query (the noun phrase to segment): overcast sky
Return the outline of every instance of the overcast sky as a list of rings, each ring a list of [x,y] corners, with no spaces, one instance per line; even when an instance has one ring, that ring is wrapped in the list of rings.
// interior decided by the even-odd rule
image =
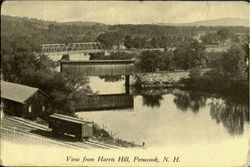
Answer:
[[[231,2],[175,2],[171,1],[167,2],[161,1],[141,2],[129,1],[105,1],[107,2],[99,1],[17,1],[5,1],[2,5],[1,10],[3,15],[17,16],[41,19],[46,20],[62,22],[71,21],[93,21],[108,24],[139,24],[162,23],[184,23],[202,20],[213,19],[228,17],[249,19],[249,4],[243,1],[239,2],[235,1]]]

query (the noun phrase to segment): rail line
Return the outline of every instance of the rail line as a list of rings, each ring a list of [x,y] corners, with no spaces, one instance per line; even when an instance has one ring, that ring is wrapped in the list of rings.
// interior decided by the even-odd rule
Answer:
[[[81,142],[75,142],[75,144],[72,142],[65,141],[61,141],[57,139],[53,139],[52,137],[48,137],[41,135],[39,135],[29,132],[31,130],[37,130],[33,128],[32,129],[28,128],[29,131],[27,133],[25,126],[20,127],[20,125],[15,124],[15,127],[18,127],[15,130],[15,135],[21,136],[25,136],[25,135],[34,139],[42,140],[42,141],[54,144],[61,146],[62,146],[75,149],[89,149],[94,147],[95,148],[104,148],[102,147],[97,147],[90,145],[85,144],[81,144]],[[12,134],[14,133],[13,124],[8,124],[8,122],[6,126],[6,124],[3,124],[1,129],[2,129],[6,132],[10,134]],[[51,135],[53,135],[52,133]]]
[[[5,119],[4,121],[3,119],[1,126],[3,127],[12,128],[14,127],[21,130],[22,131],[28,130],[28,131],[37,129],[28,125],[24,125],[20,123],[13,121],[14,120]]]
[[[34,123],[30,123],[27,121],[23,121],[19,119],[15,119],[15,117],[11,117],[7,116],[2,120],[1,126],[1,130],[6,133],[10,133],[8,134],[14,133],[14,128],[12,127],[15,127],[15,135],[23,136],[27,136],[37,140],[42,140],[42,141],[69,148],[78,149],[119,149],[119,147],[118,146],[114,146],[96,141],[91,140],[79,141],[70,141],[60,140],[57,135],[56,140],[53,133],[51,133],[51,129],[42,127],[37,125],[34,125]],[[37,131],[35,130],[39,130],[45,133],[47,136],[34,133],[31,131]]]
[[[111,145],[103,143],[89,139],[86,141],[86,142],[90,144],[94,144],[104,146],[108,148],[116,149],[120,149],[121,147],[113,145]]]
[[[45,137],[38,136],[30,134],[31,133],[17,131],[16,130],[15,135],[20,136],[27,136],[33,139],[43,141],[46,143],[55,144],[53,145],[61,146],[74,149],[76,148],[71,145],[66,144],[53,140],[49,139]],[[6,132],[10,134],[14,133],[13,131],[6,128],[1,128],[1,131],[6,133]]]
[[[7,120],[12,121],[18,124],[24,124],[24,126],[27,126],[31,128],[34,128],[42,130],[50,131],[51,129],[50,130],[47,126],[46,128],[41,126],[42,125],[38,125],[34,123],[31,123],[27,121],[25,121],[15,117],[8,117],[10,116],[6,117],[2,120]]]

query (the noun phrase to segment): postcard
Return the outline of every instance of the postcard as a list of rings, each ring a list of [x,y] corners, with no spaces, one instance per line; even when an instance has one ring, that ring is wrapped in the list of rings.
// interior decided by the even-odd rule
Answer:
[[[249,17],[249,3],[241,1],[81,1],[3,1],[1,11],[1,151],[0,161],[3,166],[131,166],[139,167],[154,166],[163,166],[236,167],[249,166]]]

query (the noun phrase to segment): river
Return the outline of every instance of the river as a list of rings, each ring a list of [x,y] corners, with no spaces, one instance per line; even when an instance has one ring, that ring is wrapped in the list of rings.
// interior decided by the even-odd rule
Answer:
[[[150,90],[137,93],[132,92],[134,104],[132,108],[124,109],[108,110],[85,112],[78,112],[77,116],[85,120],[92,121],[104,128],[117,138],[141,144],[144,142],[147,147],[158,147],[178,145],[202,144],[200,145],[208,144],[217,145],[224,144],[227,140],[230,143],[240,144],[248,141],[249,134],[248,127],[249,126],[248,121],[249,110],[247,102],[238,101],[227,98],[195,92],[190,92],[176,89],[170,90],[165,89],[158,91]],[[124,93],[124,80],[120,80],[117,82],[107,82],[102,79],[95,77],[90,77],[90,85],[93,91],[102,94]]]

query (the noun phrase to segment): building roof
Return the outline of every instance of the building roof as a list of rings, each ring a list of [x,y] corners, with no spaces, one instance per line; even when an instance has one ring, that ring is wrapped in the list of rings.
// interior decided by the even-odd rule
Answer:
[[[85,121],[79,118],[71,117],[66,115],[60,114],[52,114],[54,115],[50,115],[50,117],[63,120],[76,123],[80,124],[87,123],[92,123],[94,122]]]
[[[1,98],[2,98],[14,101],[21,103],[23,103],[29,98],[36,92],[40,89],[32,87],[31,87],[24,85],[14,83],[3,81],[1,81]]]

